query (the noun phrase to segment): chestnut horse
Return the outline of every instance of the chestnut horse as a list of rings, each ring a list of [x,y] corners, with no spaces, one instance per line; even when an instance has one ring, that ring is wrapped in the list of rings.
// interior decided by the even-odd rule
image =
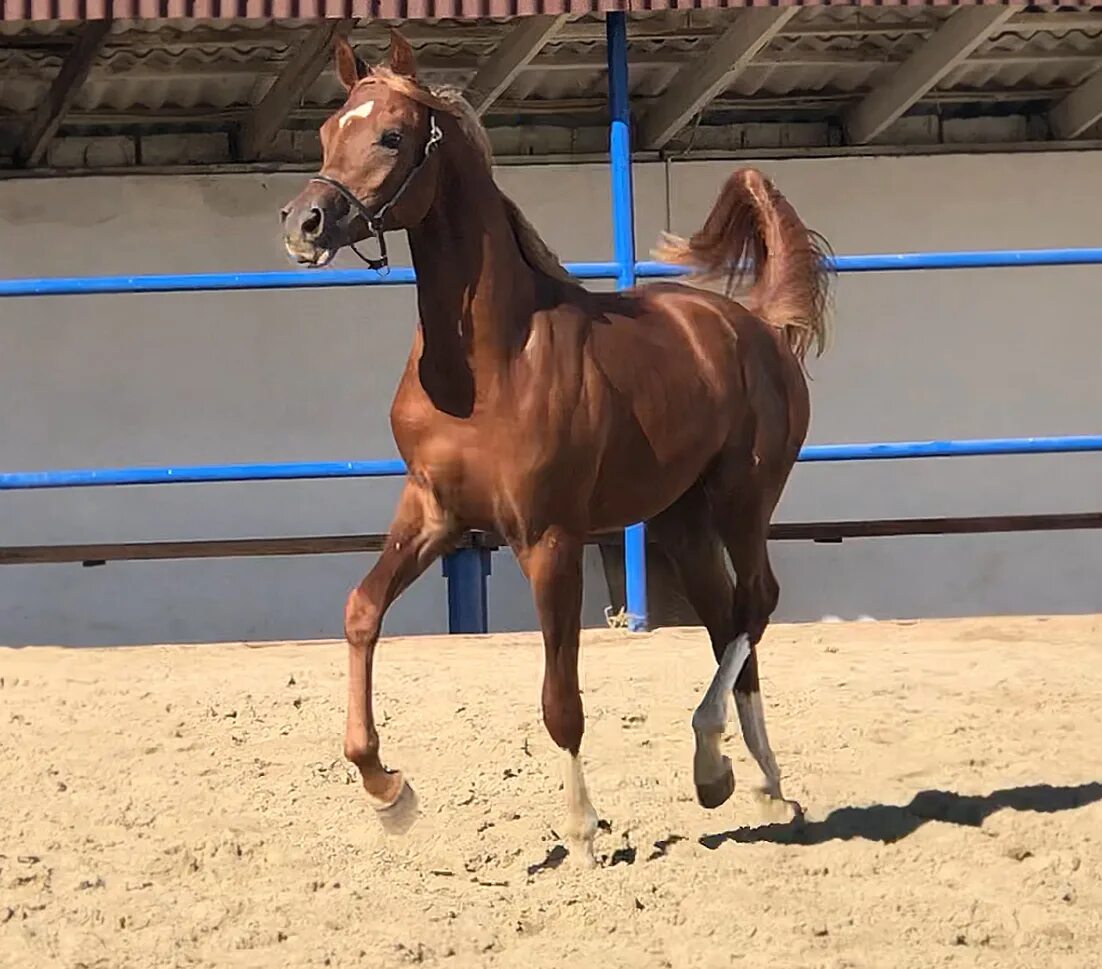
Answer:
[[[336,70],[349,96],[321,128],[323,166],[282,213],[285,248],[300,265],[324,266],[340,248],[375,238],[385,258],[384,232],[406,230],[417,278],[418,325],[391,410],[392,433],[409,472],[384,548],[375,565],[346,601],[345,630],[349,648],[349,692],[344,750],[388,830],[411,823],[417,802],[400,772],[383,767],[372,709],[373,661],[382,621],[392,601],[470,528],[504,535],[531,586],[544,641],[543,720],[553,741],[565,754],[566,839],[576,857],[591,863],[598,818],[588,797],[580,757],[584,721],[578,674],[583,548],[588,536],[645,521],[672,561],[690,602],[708,631],[719,668],[694,714],[694,782],[701,805],[716,808],[734,792],[734,772],[720,749],[732,691],[745,742],[763,772],[760,799],[798,817],[799,805],[785,799],[764,724],[756,649],[779,597],[766,546],[770,519],[808,429],[809,402],[802,362],[812,343],[822,350],[829,279],[823,261],[825,245],[762,174],[745,168],[730,176],[703,228],[688,241],[667,237],[661,257],[748,290],[742,304],[701,287],[669,282],[617,294],[591,293],[571,278],[512,201],[494,184],[487,133],[460,94],[418,83],[412,49],[395,33],[386,64],[368,69],[342,38],[336,41]],[[723,551],[729,553],[738,585],[726,569]]]

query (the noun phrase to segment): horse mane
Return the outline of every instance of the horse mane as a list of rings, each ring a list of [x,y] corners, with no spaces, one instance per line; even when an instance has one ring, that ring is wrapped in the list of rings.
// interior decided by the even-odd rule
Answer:
[[[534,269],[553,279],[563,282],[574,282],[573,278],[514,201],[499,188],[492,178],[493,153],[488,134],[478,114],[459,89],[449,86],[433,86],[423,87],[414,79],[381,66],[370,68],[369,76],[428,108],[447,114],[455,120],[462,134],[476,150],[504,204],[506,216],[525,261]]]

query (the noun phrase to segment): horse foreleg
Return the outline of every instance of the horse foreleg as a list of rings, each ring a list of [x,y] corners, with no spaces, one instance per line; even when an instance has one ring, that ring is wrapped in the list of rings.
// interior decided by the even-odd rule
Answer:
[[[534,545],[516,549],[518,558],[530,582],[545,644],[545,665],[542,692],[542,708],[544,723],[552,739],[565,755],[564,788],[567,812],[563,833],[573,857],[588,866],[595,865],[593,842],[599,821],[587,793],[579,751],[584,731],[584,714],[578,679],[578,660],[582,599],[582,541],[557,529],[546,531]]]
[[[669,556],[689,602],[708,631],[718,668],[691,718],[694,736],[693,777],[698,800],[705,808],[714,809],[726,802],[735,791],[735,779],[731,762],[722,752],[722,739],[728,720],[730,695],[750,652],[748,639],[734,627],[734,587],[727,569],[722,546],[713,526],[711,507],[705,490],[698,485],[649,523],[648,528]]]
[[[343,755],[358,768],[368,797],[385,828],[396,833],[407,829],[416,818],[416,797],[400,772],[385,769],[379,757],[379,739],[374,720],[372,697],[373,659],[384,615],[394,600],[454,542],[457,532],[453,520],[445,514],[429,491],[408,482],[400,499],[383,552],[367,576],[348,596],[345,613],[345,634],[349,646],[348,703]]]

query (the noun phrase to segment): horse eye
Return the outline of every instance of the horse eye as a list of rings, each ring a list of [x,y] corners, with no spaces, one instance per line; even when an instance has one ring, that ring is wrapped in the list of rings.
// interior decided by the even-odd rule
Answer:
[[[381,146],[389,150],[396,150],[400,145],[402,137],[401,132],[396,130],[389,130],[384,132],[380,138],[379,143]]]

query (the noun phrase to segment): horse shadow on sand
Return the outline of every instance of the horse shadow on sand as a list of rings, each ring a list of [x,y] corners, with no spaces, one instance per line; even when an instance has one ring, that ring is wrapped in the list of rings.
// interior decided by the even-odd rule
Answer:
[[[971,827],[980,827],[987,818],[999,810],[1010,809],[1023,812],[1050,813],[1074,810],[1102,800],[1102,782],[1090,782],[1074,786],[1057,786],[1042,784],[1000,789],[985,795],[963,795],[950,791],[928,790],[919,792],[905,806],[877,804],[836,809],[821,821],[806,820],[789,823],[744,827],[700,837],[700,843],[711,850],[729,842],[748,844],[760,843],[818,845],[837,840],[846,841],[856,839],[891,844],[909,836],[931,820]]]
[[[760,843],[807,846],[858,839],[888,845],[904,839],[929,822],[935,821],[979,828],[991,814],[1004,809],[1045,814],[1073,810],[1102,801],[1102,782],[1096,781],[1073,786],[1034,785],[1000,789],[985,795],[966,795],[940,790],[920,791],[905,806],[876,804],[866,806],[837,808],[821,821],[803,820],[734,829],[700,836],[699,843],[714,851],[727,843],[753,844]],[[654,843],[653,850],[646,852],[627,844],[600,858],[602,866],[630,865],[640,861],[653,861],[666,856],[671,846],[686,839],[672,832],[667,838]],[[563,844],[556,844],[542,861],[528,867],[528,876],[558,868],[569,854]],[[613,826],[607,821],[602,821],[600,827],[609,833]]]

